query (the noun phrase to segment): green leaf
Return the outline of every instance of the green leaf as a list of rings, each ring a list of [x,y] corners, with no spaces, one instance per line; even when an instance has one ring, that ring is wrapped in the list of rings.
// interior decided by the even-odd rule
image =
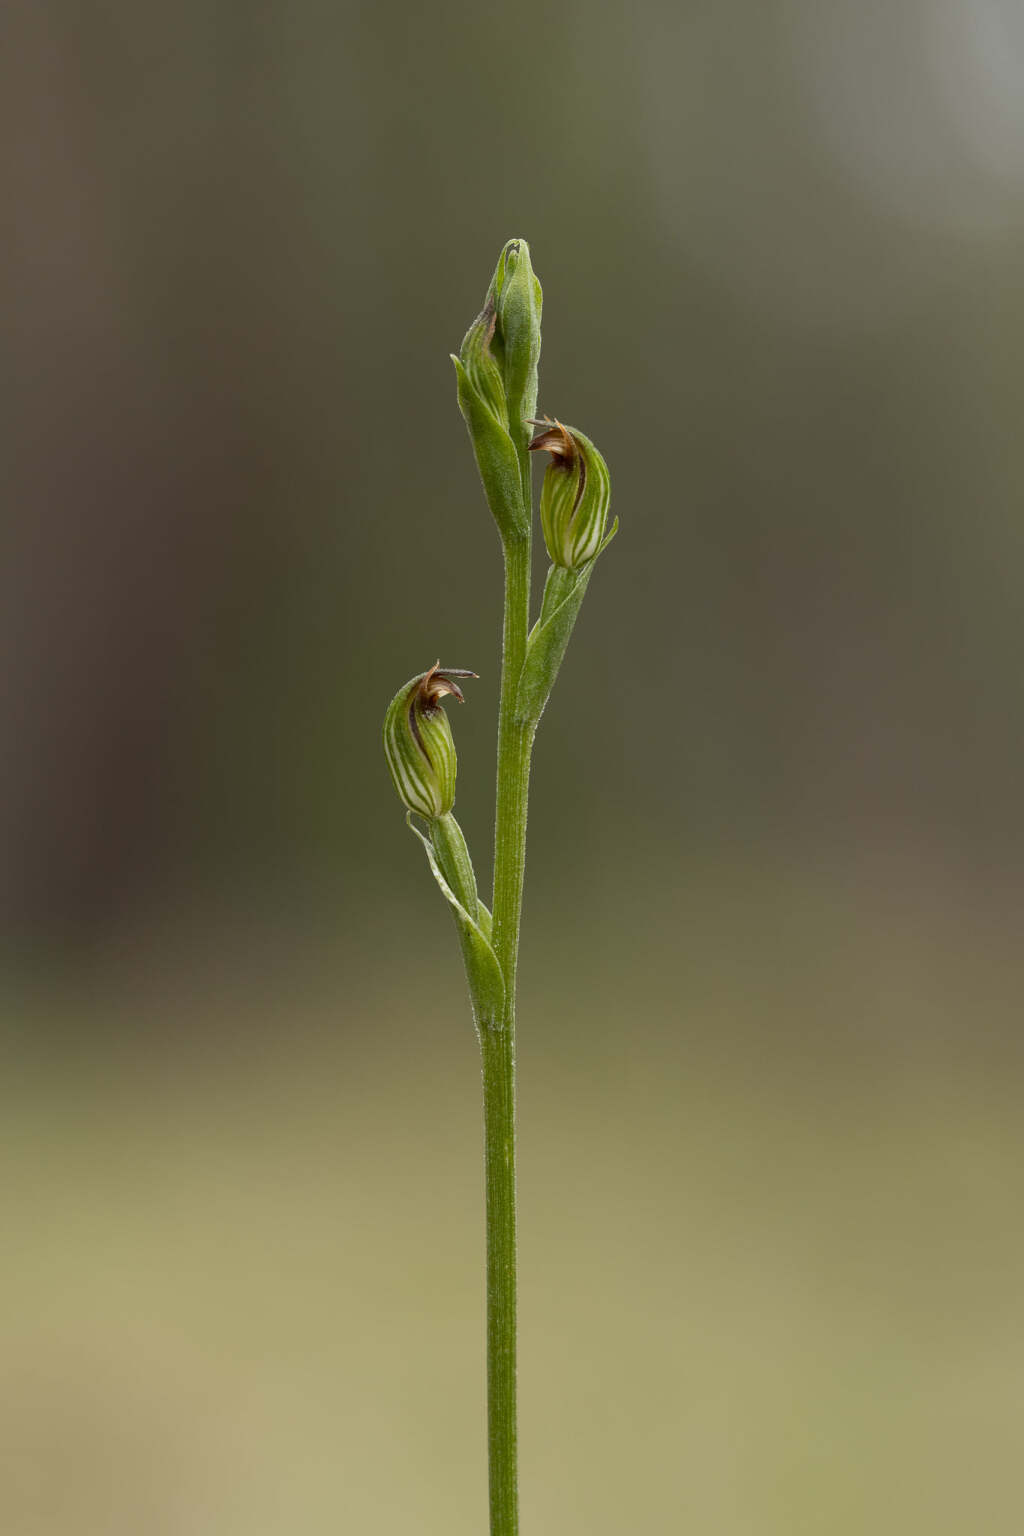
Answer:
[[[438,886],[452,910],[461,941],[463,955],[477,1026],[499,1019],[504,1005],[505,988],[500,966],[490,942],[489,934],[464,906],[445,879],[430,841],[413,823],[411,811],[406,817],[409,828],[424,846],[430,867]],[[486,928],[490,930],[490,914],[484,907],[481,914],[486,916]]]
[[[552,690],[597,560],[619,530],[616,519],[594,557],[574,571],[553,564],[549,570],[540,617],[529,635],[526,656],[518,684],[517,703],[520,718],[536,727]]]

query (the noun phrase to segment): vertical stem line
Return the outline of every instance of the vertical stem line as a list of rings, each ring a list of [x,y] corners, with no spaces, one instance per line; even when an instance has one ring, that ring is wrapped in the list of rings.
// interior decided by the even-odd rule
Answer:
[[[505,542],[505,606],[502,679],[499,712],[493,908],[495,951],[506,982],[508,1007],[514,1019],[514,994],[524,874],[528,788],[532,731],[517,721],[517,685],[525,656],[529,617],[531,543],[526,539]]]
[[[514,1039],[502,1022],[482,1026],[481,1039],[484,1094],[487,1287],[487,1367],[490,1536],[518,1536],[516,1346],[517,1312],[515,1170],[515,1066]]]
[[[487,1349],[490,1536],[518,1536],[516,1386],[517,1268],[516,1248],[515,1085],[515,985],[524,875],[529,770],[533,732],[517,720],[517,686],[525,655],[529,620],[530,536],[505,542],[505,601],[502,679],[499,713],[494,878],[494,947],[505,982],[505,1004],[501,1018],[483,1022],[481,1037],[484,1102],[487,1257]]]

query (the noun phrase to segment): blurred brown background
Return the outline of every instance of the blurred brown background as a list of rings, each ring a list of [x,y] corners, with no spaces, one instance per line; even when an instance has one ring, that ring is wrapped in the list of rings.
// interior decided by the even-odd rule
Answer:
[[[0,1526],[16,1536],[278,1536],[285,1531],[466,1534],[483,1530],[482,1205],[475,1049],[451,927],[386,778],[378,731],[391,692],[437,657],[482,674],[458,719],[461,821],[487,870],[501,563],[457,411],[450,362],[508,236],[526,235],[546,292],[541,407],[586,429],[608,455],[622,531],[596,577],[536,752],[521,1000],[523,1528],[532,1535],[1019,1532],[1024,1513],[1017,1469],[1024,1368],[1021,988],[1022,846],[1024,19],[1014,0],[789,0],[492,7],[185,0],[173,7],[12,0],[5,17],[7,472],[3,605],[4,1273]]]

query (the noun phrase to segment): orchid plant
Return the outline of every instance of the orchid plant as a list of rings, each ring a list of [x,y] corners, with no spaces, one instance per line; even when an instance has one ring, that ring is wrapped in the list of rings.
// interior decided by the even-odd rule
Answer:
[[[609,530],[610,482],[605,460],[583,432],[537,413],[542,294],[525,239],[512,239],[502,249],[482,310],[467,332],[455,363],[459,405],[465,419],[485,495],[500,536],[505,566],[503,649],[498,721],[493,894],[490,908],[480,897],[468,844],[454,815],[456,751],[443,699],[463,700],[462,682],[477,674],[436,664],[403,684],[386,711],[384,752],[410,827],[423,844],[434,877],[453,914],[462,950],[482,1062],[485,1142],[488,1447],[491,1536],[516,1536],[518,1527],[516,1368],[517,1314],[516,1203],[516,977],[525,865],[528,795],[532,746],[597,561],[617,531],[617,520]],[[536,451],[549,455],[540,496],[540,522],[550,564],[539,612],[531,628],[530,589],[533,518],[531,455]]]

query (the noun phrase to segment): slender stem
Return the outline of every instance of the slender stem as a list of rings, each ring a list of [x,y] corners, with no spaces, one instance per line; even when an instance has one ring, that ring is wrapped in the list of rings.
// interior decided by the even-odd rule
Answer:
[[[484,1095],[487,1283],[487,1361],[490,1530],[493,1536],[518,1536],[516,1368],[516,1287],[515,1092],[514,1038],[501,1023],[481,1027]]]
[[[530,552],[528,539],[505,543],[505,606],[502,677],[499,709],[493,910],[494,920],[494,948],[506,982],[507,1010],[514,1021],[515,985],[524,873],[529,769],[533,730],[517,720],[517,684],[525,656],[529,622]]]
[[[528,538],[505,543],[505,605],[502,679],[499,715],[494,885],[494,945],[505,983],[505,1004],[501,1018],[482,1023],[481,1036],[484,1097],[487,1254],[487,1334],[488,1434],[491,1536],[518,1536],[516,1385],[517,1270],[516,1248],[515,1089],[515,984],[524,874],[528,786],[532,732],[517,720],[517,684],[525,653],[529,619],[530,543]]]

